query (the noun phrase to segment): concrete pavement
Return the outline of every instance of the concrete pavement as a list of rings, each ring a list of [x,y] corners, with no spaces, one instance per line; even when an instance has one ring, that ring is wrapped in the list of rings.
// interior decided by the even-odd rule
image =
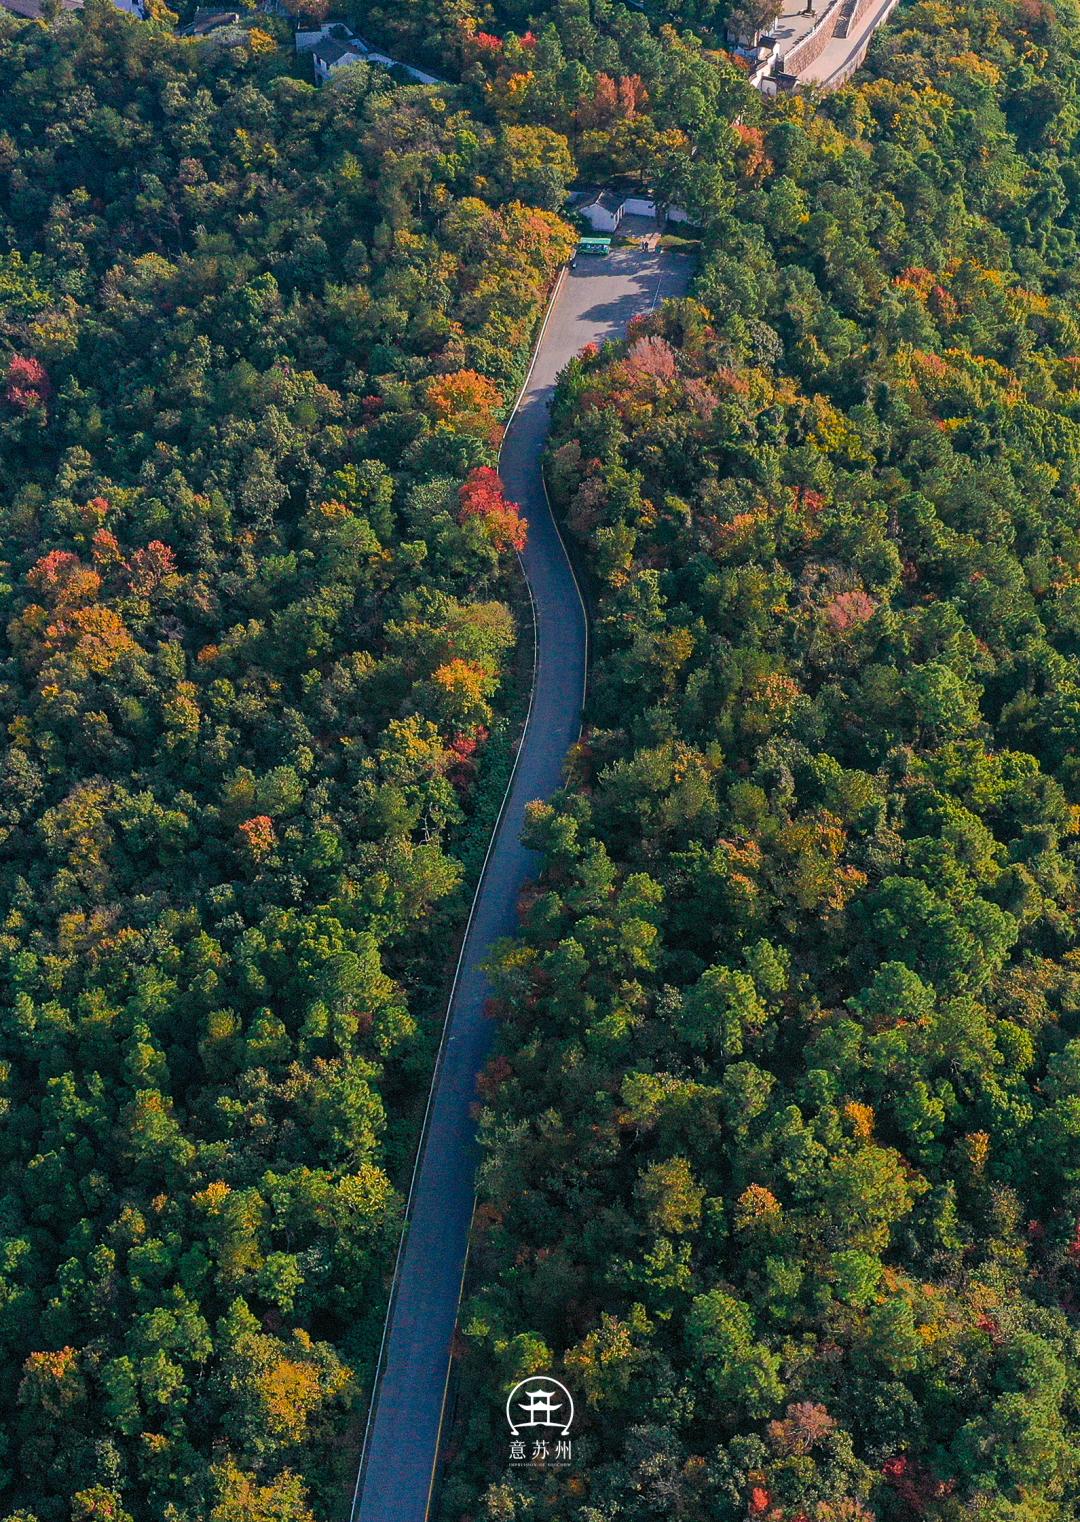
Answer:
[[[863,61],[874,33],[890,16],[899,0],[870,0],[847,36],[832,38],[816,58],[799,71],[798,77],[801,84],[819,86],[823,88],[837,88],[851,76]]]
[[[561,783],[564,758],[580,732],[586,670],[587,636],[583,602],[545,497],[540,469],[556,376],[587,343],[621,336],[630,318],[687,289],[690,267],[685,257],[617,248],[606,258],[582,257],[567,275],[551,312],[519,407],[504,443],[500,468],[510,497],[522,505],[530,527],[523,562],[533,597],[537,626],[537,658],[531,708],[510,791],[485,865],[462,950],[410,1198],[407,1230],[398,1266],[374,1407],[370,1418],[351,1515],[352,1522],[425,1522],[434,1475],[451,1350],[467,1248],[479,1154],[470,1108],[476,1096],[475,1080],[489,1053],[494,1030],[483,1012],[489,988],[480,967],[493,941],[517,930],[516,905],[521,886],[538,871],[539,860],[520,843],[526,803],[549,797]]]

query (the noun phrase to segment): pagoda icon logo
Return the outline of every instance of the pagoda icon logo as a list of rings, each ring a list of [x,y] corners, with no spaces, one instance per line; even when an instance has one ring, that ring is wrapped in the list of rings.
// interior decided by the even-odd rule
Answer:
[[[554,1429],[564,1437],[569,1434],[574,1415],[574,1402],[569,1390],[559,1381],[550,1376],[536,1375],[519,1381],[510,1392],[506,1404],[506,1414],[511,1433],[515,1438],[525,1431],[539,1428]]]

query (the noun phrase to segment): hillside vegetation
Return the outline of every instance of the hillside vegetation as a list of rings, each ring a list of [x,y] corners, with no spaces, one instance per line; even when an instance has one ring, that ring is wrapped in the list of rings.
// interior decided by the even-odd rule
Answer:
[[[548,468],[553,495],[589,571],[597,606],[589,722],[564,795],[530,819],[546,870],[522,907],[523,935],[495,958],[501,1046],[483,1079],[485,1147],[456,1460],[443,1500],[446,1518],[627,1522],[676,1517],[775,1522],[1062,1522],[1077,1515],[1080,1252],[1080,963],[1076,943],[1080,714],[1080,335],[1077,302],[1077,16],[1028,3],[910,6],[878,44],[857,84],[821,106],[787,100],[715,135],[733,161],[727,203],[706,214],[704,259],[693,297],[634,324],[628,342],[584,355],[562,379]],[[538,1369],[563,1377],[580,1402],[573,1464],[506,1470],[505,1386]]]
[[[571,245],[564,222],[490,182],[495,132],[444,100],[358,66],[340,88],[317,93],[257,40],[228,52],[182,43],[103,4],[47,28],[5,20],[0,28],[0,322],[3,336],[0,707],[5,741],[0,779],[0,1082],[0,1363],[4,1377],[0,1514],[43,1522],[93,1518],[111,1522],[298,1522],[335,1513],[341,1494],[326,1475],[364,1390],[401,1216],[396,1190],[432,1057],[446,947],[461,921],[475,800],[502,791],[515,630],[511,548],[524,534],[490,467],[548,283]]]
[[[1080,793],[1080,18],[1070,0],[904,6],[853,86],[827,101],[763,101],[717,44],[723,7],[503,0],[475,15],[457,0],[354,1],[351,20],[454,83],[427,90],[359,64],[318,92],[275,19],[250,17],[230,45],[186,43],[91,0],[44,26],[0,16],[0,708],[0,1072],[5,1110],[0,1138],[0,1515],[8,1522],[304,1522],[340,1516],[400,1221],[400,1194],[433,1053],[446,960],[509,760],[521,618],[513,553],[526,530],[495,474],[500,433],[550,281],[573,242],[561,213],[571,181],[646,181],[690,210],[702,239],[694,293],[569,367],[556,403],[548,479],[597,605],[590,710],[565,793],[529,821],[546,866],[494,968],[501,1049],[482,1079],[485,1162],[443,1514],[448,1522],[911,1522],[1071,1522],[1080,1509],[1077,1311],[1080,1307],[1080,973],[1075,934]],[[565,1378],[580,1402],[571,1466],[506,1471],[505,1387],[537,1368]]]

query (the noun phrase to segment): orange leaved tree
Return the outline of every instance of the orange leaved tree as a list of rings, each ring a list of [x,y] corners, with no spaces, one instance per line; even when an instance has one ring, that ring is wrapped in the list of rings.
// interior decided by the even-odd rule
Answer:
[[[504,485],[497,471],[488,467],[477,467],[471,471],[459,490],[459,521],[463,523],[470,518],[480,518],[488,538],[500,553],[509,548],[519,552],[525,548],[527,533],[527,520],[521,517],[518,506],[506,497]]]

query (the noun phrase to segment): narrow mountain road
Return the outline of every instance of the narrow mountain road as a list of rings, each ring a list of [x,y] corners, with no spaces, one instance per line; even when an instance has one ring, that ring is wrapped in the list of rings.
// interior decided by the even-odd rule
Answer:
[[[546,500],[540,470],[556,376],[586,344],[621,336],[630,318],[687,289],[689,260],[662,253],[643,254],[635,247],[600,258],[581,258],[565,278],[549,316],[521,402],[504,442],[500,468],[510,497],[522,504],[530,528],[523,561],[535,605],[537,654],[532,703],[509,796],[491,846],[463,946],[410,1197],[407,1230],[398,1266],[381,1363],[381,1377],[367,1430],[350,1522],[425,1522],[435,1470],[450,1355],[466,1255],[479,1153],[471,1107],[476,1096],[475,1080],[488,1054],[494,1030],[483,1012],[489,988],[480,968],[493,941],[515,931],[518,892],[540,863],[520,842],[526,804],[549,797],[560,785],[564,759],[579,735],[585,682],[587,646],[585,614],[579,590]]]

